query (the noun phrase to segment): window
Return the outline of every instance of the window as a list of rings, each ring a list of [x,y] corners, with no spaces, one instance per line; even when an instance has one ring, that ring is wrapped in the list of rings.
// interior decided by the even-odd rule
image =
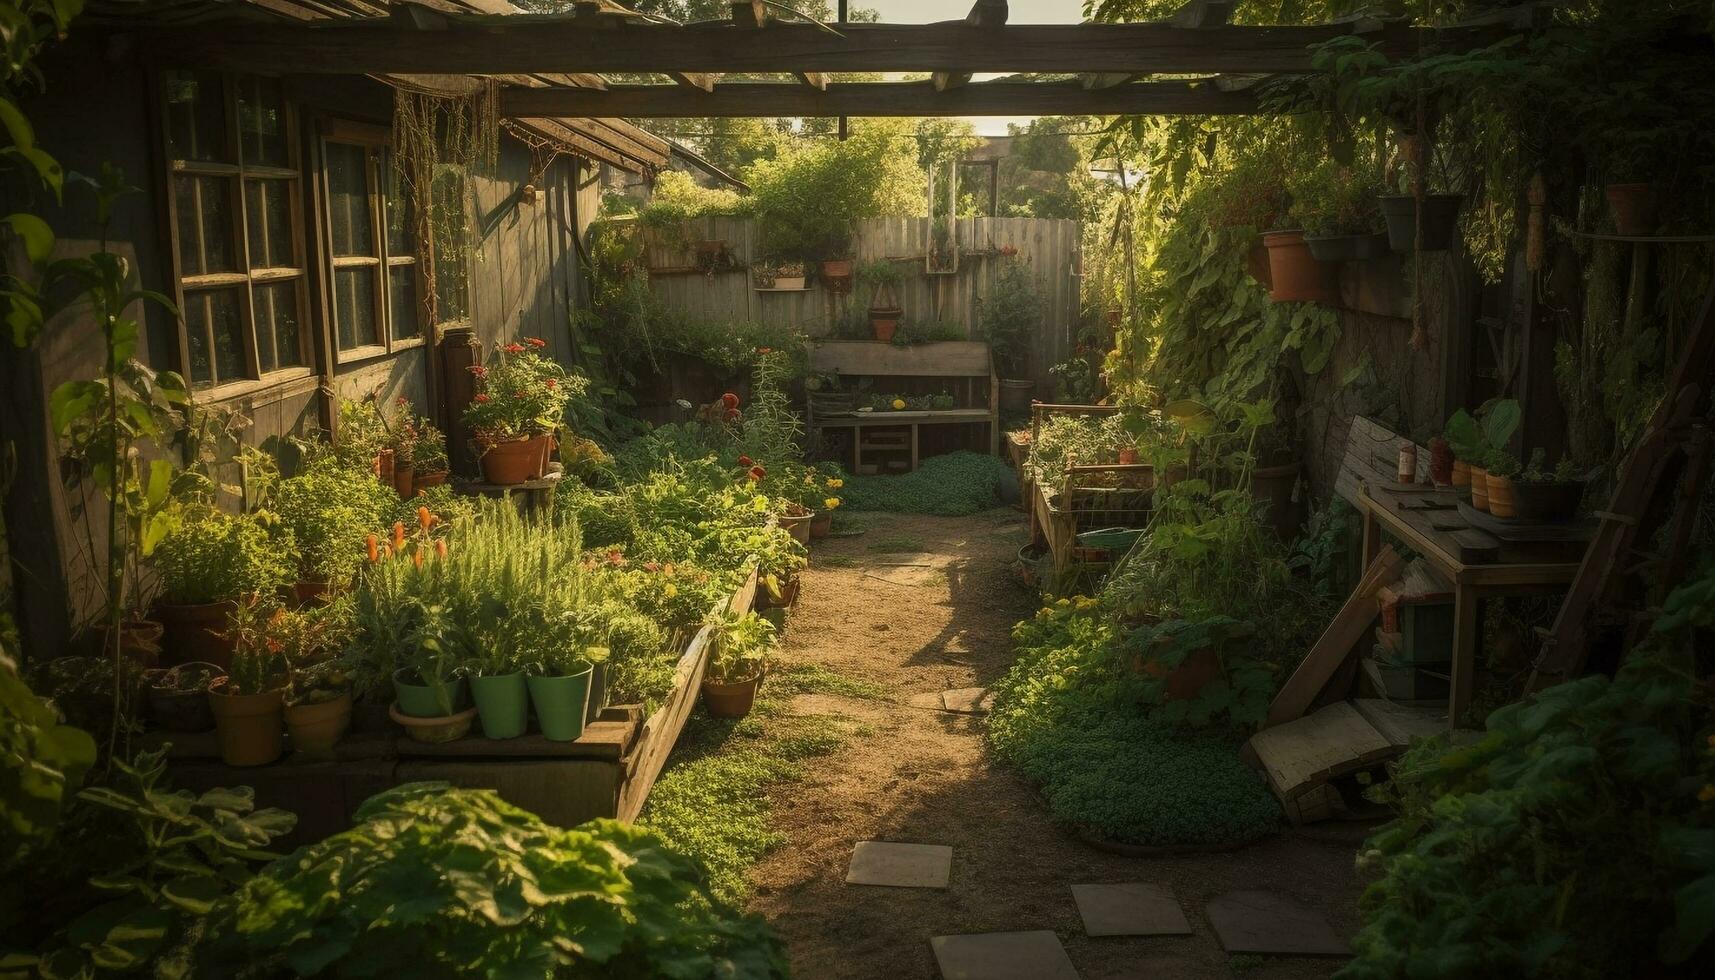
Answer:
[[[300,216],[301,186],[292,113],[277,79],[199,71],[170,71],[161,76],[164,134],[171,183],[169,224],[176,267],[177,297],[184,321],[179,346],[180,360],[192,385],[207,388],[247,380],[308,365],[307,338],[300,316],[307,305]]]
[[[419,288],[416,235],[411,218],[411,203],[389,155],[386,130],[335,121],[327,125],[322,145],[326,192],[325,217],[328,235],[334,340],[340,357],[352,360],[422,342],[423,301]]]

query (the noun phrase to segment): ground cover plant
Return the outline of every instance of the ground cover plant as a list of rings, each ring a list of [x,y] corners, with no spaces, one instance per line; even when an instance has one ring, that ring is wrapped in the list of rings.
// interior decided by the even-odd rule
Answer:
[[[924,459],[916,471],[902,475],[843,476],[844,506],[850,510],[925,514],[939,516],[966,516],[1002,506],[1008,494],[1008,486],[1016,488],[1016,479],[1009,467],[997,457],[969,452],[957,452]]]

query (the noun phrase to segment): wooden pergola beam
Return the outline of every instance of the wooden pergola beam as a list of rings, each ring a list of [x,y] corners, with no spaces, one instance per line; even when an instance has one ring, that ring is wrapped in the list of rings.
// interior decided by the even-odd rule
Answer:
[[[924,25],[846,24],[835,34],[813,25],[773,21],[764,29],[741,29],[727,23],[680,26],[638,22],[599,31],[564,15],[516,15],[484,18],[449,18],[445,30],[415,30],[384,21],[342,21],[302,25],[235,23],[136,31],[141,45],[172,64],[259,72],[356,74],[645,73],[682,72],[762,73],[895,71],[1182,74],[1305,72],[1311,70],[1311,45],[1361,32],[1392,57],[1419,54],[1421,49],[1466,50],[1512,34],[1506,27],[1416,28],[1402,22],[1300,26],[1224,26],[1185,30],[1170,23],[976,26],[960,21]]]
[[[1211,84],[1180,82],[1135,83],[1088,91],[1077,83],[986,82],[939,91],[929,82],[902,83],[831,83],[825,91],[788,83],[728,83],[694,96],[667,85],[610,85],[606,91],[570,88],[505,89],[501,94],[501,114],[512,118],[614,116],[630,118],[694,116],[723,117],[768,116],[917,116],[1115,114],[1245,114],[1257,112],[1256,98],[1249,92],[1222,92]]]
[[[711,92],[722,74],[719,73],[689,72],[672,71],[667,73],[678,87],[692,91]]]
[[[830,82],[830,77],[828,73],[816,72],[793,72],[794,76],[804,85],[817,90],[826,90]]]
[[[932,73],[931,80],[932,87],[938,92],[942,92],[961,87],[969,83],[974,75],[970,72],[951,72],[942,71]]]

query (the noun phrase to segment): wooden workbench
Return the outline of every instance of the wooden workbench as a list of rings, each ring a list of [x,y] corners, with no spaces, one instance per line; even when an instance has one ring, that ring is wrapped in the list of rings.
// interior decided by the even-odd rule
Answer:
[[[1474,527],[1459,515],[1457,493],[1417,484],[1399,485],[1362,480],[1354,497],[1363,519],[1363,548],[1366,567],[1379,551],[1385,535],[1398,540],[1428,560],[1454,588],[1454,626],[1448,722],[1455,728],[1471,703],[1477,651],[1481,633],[1480,603],[1493,596],[1561,592],[1575,578],[1588,535],[1571,530],[1559,541],[1511,542]]]

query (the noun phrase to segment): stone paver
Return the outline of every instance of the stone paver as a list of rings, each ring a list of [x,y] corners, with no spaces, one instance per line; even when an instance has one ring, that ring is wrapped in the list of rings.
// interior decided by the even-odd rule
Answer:
[[[1165,886],[1151,883],[1073,884],[1071,888],[1088,936],[1125,936],[1184,935],[1192,933],[1192,929],[1172,891]]]
[[[1055,933],[1049,930],[932,937],[931,943],[942,980],[1078,980],[1078,974]]]
[[[946,690],[941,693],[941,707],[948,712],[981,715],[989,713],[992,708],[993,696],[986,688],[975,687]]]
[[[1347,945],[1335,933],[1323,914],[1275,894],[1259,891],[1233,891],[1210,900],[1205,910],[1223,947],[1229,954],[1242,953],[1319,956],[1340,956],[1350,954]]]
[[[941,845],[864,841],[856,843],[846,878],[848,884],[944,889],[948,886],[953,852],[951,846]]]

